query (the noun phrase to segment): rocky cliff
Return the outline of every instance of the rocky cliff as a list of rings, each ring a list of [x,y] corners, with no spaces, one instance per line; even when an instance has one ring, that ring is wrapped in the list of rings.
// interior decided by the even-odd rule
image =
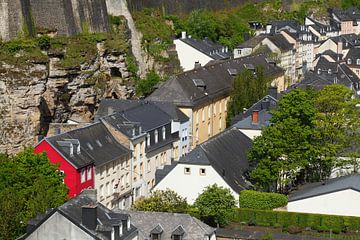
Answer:
[[[22,59],[24,52],[20,51],[10,62],[0,58],[0,152],[6,152],[13,153],[21,150],[23,146],[35,144],[38,136],[46,134],[50,122],[60,123],[68,121],[69,119],[80,122],[89,122],[101,98],[105,97],[120,98],[130,98],[134,91],[129,80],[131,75],[128,71],[126,62],[127,52],[108,50],[106,42],[96,43],[96,51],[87,62],[71,67],[64,67],[64,52],[57,50],[42,51],[42,58],[30,58],[26,56],[26,60]]]
[[[85,31],[96,32],[105,32],[109,30],[109,25],[106,4],[105,0],[25,0],[0,0],[0,37],[4,40],[9,40],[21,34],[35,34],[35,28],[38,31],[48,31],[55,32],[61,35],[71,35]]]

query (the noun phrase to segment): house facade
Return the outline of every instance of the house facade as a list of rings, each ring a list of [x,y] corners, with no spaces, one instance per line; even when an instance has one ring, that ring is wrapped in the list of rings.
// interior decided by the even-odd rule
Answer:
[[[167,169],[157,170],[156,175],[156,185],[154,190],[164,190],[169,189],[173,190],[186,199],[191,205],[201,192],[207,187],[214,184],[226,188],[230,190],[235,199],[238,199],[240,191],[246,189],[251,185],[244,176],[249,167],[246,155],[251,146],[251,140],[237,129],[233,128],[221,133],[211,138],[207,141],[199,145],[188,154],[180,159],[178,163],[173,165]]]

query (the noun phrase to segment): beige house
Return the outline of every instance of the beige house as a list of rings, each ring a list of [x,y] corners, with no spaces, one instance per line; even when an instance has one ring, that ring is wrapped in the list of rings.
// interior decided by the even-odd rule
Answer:
[[[167,101],[172,102],[180,108],[190,119],[190,142],[191,148],[207,140],[211,137],[224,130],[226,127],[227,107],[232,86],[233,78],[240,72],[247,69],[255,72],[255,67],[260,65],[264,67],[265,75],[271,77],[274,85],[284,88],[285,84],[284,76],[282,70],[266,59],[264,55],[255,55],[242,58],[239,58],[213,64],[180,74],[171,78],[152,93],[147,99],[154,101]]]

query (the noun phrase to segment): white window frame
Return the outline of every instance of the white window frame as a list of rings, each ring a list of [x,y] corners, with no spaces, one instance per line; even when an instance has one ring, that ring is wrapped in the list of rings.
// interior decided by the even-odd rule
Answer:
[[[150,134],[148,132],[147,137],[147,146],[149,147],[151,142],[150,141]]]
[[[211,108],[212,107],[208,106],[208,119],[212,118],[211,117]]]
[[[87,182],[86,181],[86,168],[82,168],[81,171],[81,183]]]
[[[154,130],[154,132],[155,144],[158,143],[158,130]]]
[[[187,175],[191,175],[191,168],[189,167],[184,167],[184,174]]]
[[[165,140],[166,138],[166,129],[164,125],[162,128],[162,139]]]
[[[203,107],[202,112],[202,120],[204,123],[205,119],[205,111]]]
[[[87,168],[87,180],[93,179],[92,178],[92,168],[93,167],[89,166]]]

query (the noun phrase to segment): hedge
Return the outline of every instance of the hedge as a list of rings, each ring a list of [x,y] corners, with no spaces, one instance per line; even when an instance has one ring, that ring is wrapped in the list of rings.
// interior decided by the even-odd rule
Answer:
[[[273,226],[286,228],[290,226],[296,226],[304,228],[308,228],[309,227],[314,230],[323,231],[343,232],[350,231],[360,231],[360,217],[352,217],[344,216],[328,215],[314,214],[302,213],[279,211],[263,210],[247,209],[239,208],[234,210],[231,222],[245,223],[250,225],[265,226]]]
[[[256,192],[258,191],[248,190],[244,190],[240,192],[239,201],[241,209],[242,208],[254,209],[265,210],[273,210],[271,209],[282,207],[287,205],[288,201],[288,197],[284,195],[276,193]]]

